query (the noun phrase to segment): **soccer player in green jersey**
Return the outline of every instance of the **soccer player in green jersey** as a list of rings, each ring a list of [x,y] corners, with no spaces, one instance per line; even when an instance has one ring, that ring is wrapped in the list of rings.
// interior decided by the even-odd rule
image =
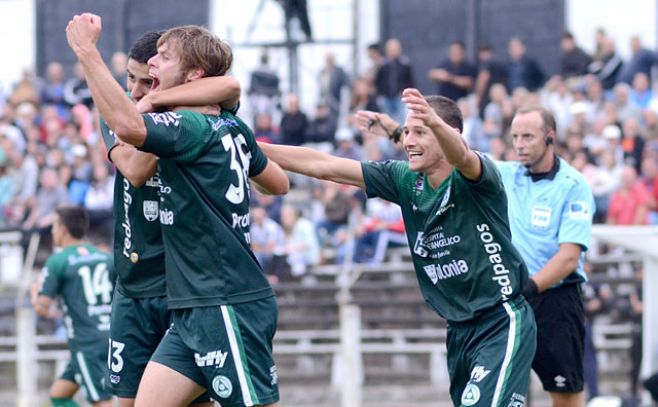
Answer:
[[[217,115],[180,110],[140,115],[136,108],[113,80],[96,47],[101,28],[101,18],[90,13],[72,18],[67,27],[67,40],[81,63],[99,112],[122,141],[157,155],[161,185],[160,190],[159,219],[162,226],[165,252],[168,306],[172,311],[173,323],[146,368],[135,402],[136,406],[184,406],[206,390],[224,406],[275,405],[279,398],[277,372],[272,356],[272,340],[276,327],[277,310],[273,291],[249,247],[249,178],[269,193],[286,193],[289,187],[288,179],[279,166],[267,160],[247,126],[228,111]],[[158,54],[148,62],[154,83],[151,92],[158,91],[208,76],[221,76],[231,67],[231,49],[202,27],[186,26],[168,30],[158,42]]]
[[[428,305],[448,321],[447,352],[451,397],[455,405],[523,406],[527,392],[530,369],[536,346],[536,327],[532,310],[520,293],[529,276],[523,260],[512,244],[507,214],[507,200],[500,176],[492,161],[468,148],[460,134],[463,126],[461,112],[452,100],[438,96],[423,97],[417,89],[406,89],[402,94],[409,111],[403,131],[391,132],[400,136],[410,161],[362,162],[336,157],[306,148],[275,145],[261,145],[267,156],[287,170],[326,180],[354,185],[364,189],[369,197],[379,197],[400,205],[420,289]],[[374,112],[363,112],[356,117],[363,122],[377,123],[379,118]]]
[[[101,130],[108,152],[108,158],[116,165],[114,216],[115,220],[114,249],[115,266],[118,276],[112,305],[113,309],[110,332],[108,374],[107,381],[110,392],[117,396],[121,407],[133,407],[141,377],[150,358],[170,324],[170,313],[167,307],[166,294],[164,252],[158,211],[160,184],[156,169],[156,158],[151,154],[140,152],[133,147],[116,143],[114,134],[102,119]],[[207,78],[154,94],[149,95],[152,81],[148,73],[147,61],[157,53],[157,42],[163,32],[148,32],[140,37],[128,52],[127,87],[133,100],[149,111],[159,106],[180,104],[215,104],[211,106],[189,107],[198,111],[217,110],[217,105],[222,102],[222,108],[233,108],[239,100],[240,88],[237,79],[227,76]],[[204,395],[192,403],[197,406],[209,400],[208,395]]]
[[[109,407],[113,405],[110,395],[103,386],[107,359],[106,345],[109,335],[111,301],[113,289],[111,274],[113,262],[111,256],[83,240],[88,227],[88,216],[83,207],[61,207],[56,209],[56,216],[52,228],[53,244],[62,250],[48,258],[39,280],[32,293],[32,304],[38,315],[47,316],[56,298],[61,297],[71,356],[71,372],[60,377],[51,388],[51,401],[54,407],[70,407],[78,405],[71,398],[80,384],[86,391],[87,399],[94,407]],[[76,383],[71,381],[72,376],[76,377]]]

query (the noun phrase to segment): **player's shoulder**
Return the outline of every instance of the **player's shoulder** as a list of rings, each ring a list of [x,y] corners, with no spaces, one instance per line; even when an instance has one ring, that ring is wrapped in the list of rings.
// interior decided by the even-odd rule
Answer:
[[[52,254],[46,259],[45,266],[48,270],[53,271],[61,268],[65,266],[68,261],[68,258],[71,253],[68,249],[64,249],[56,252]]]

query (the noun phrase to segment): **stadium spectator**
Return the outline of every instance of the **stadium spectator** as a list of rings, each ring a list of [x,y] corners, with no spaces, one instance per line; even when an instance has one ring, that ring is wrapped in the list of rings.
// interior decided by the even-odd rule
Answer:
[[[67,203],[67,198],[66,187],[59,181],[58,176],[55,170],[51,168],[46,168],[41,171],[38,193],[31,200],[29,206],[29,215],[22,224],[22,230],[28,234],[37,232],[43,236],[49,232],[56,215],[55,211],[58,206]]]
[[[638,179],[637,172],[633,166],[625,165],[622,169],[620,187],[611,195],[607,215],[607,223],[613,225],[646,225],[648,222],[649,199],[650,200],[649,194],[646,188]]]
[[[0,229],[3,229],[7,227],[8,223],[7,215],[9,210],[8,204],[11,200],[13,193],[13,185],[11,177],[8,173],[9,159],[3,149],[0,147]]]
[[[113,199],[115,178],[109,174],[108,165],[103,162],[93,164],[93,177],[85,196],[84,205],[89,215],[90,223],[90,228],[100,236],[111,236],[113,232],[112,228],[113,218]]]
[[[653,93],[650,87],[650,83],[649,78],[646,74],[642,72],[638,72],[633,78],[632,83],[632,88],[629,95],[630,102],[635,106],[640,109],[646,109],[649,105],[653,97]]]
[[[524,88],[531,92],[536,91],[544,85],[545,79],[545,75],[543,71],[536,60],[528,55],[526,47],[523,41],[518,37],[512,37],[508,44],[508,52],[509,56],[508,65],[508,90],[511,92],[518,88]]]
[[[272,116],[268,113],[261,112],[261,113],[256,114],[255,118],[254,129],[254,135],[258,141],[269,142],[280,142],[280,136],[278,131],[274,127],[272,121]]]
[[[319,96],[322,101],[328,105],[333,113],[338,117],[343,110],[342,95],[346,88],[348,92],[351,85],[349,77],[341,66],[336,65],[335,56],[332,52],[328,52],[325,56],[325,64],[322,68],[319,74]]]
[[[477,100],[479,113],[483,118],[484,110],[489,102],[490,92],[491,87],[495,84],[500,84],[507,87],[507,65],[495,55],[493,49],[490,44],[486,43],[481,45],[478,51],[478,57],[477,76],[475,82],[475,92]]]
[[[365,72],[363,76],[365,80],[369,82],[372,85],[374,85],[376,76],[379,69],[384,61],[384,58],[382,54],[380,44],[378,43],[373,43],[367,46],[367,55],[370,63]]]
[[[90,108],[93,106],[93,101],[81,67],[79,63],[74,64],[74,77],[65,81],[64,86],[64,99],[69,106],[73,106],[78,104],[82,104]]]
[[[588,68],[589,72],[597,76],[605,90],[611,90],[617,82],[618,76],[622,69],[623,65],[622,59],[617,55],[615,43],[612,38],[606,36],[601,39],[600,46],[600,50]]]
[[[634,83],[635,78],[638,73],[643,73],[649,81],[649,87],[651,86],[652,78],[652,69],[656,62],[656,53],[653,51],[644,47],[639,36],[635,35],[630,38],[629,43],[632,55],[629,61],[624,65],[623,69],[620,73],[620,81],[630,84]]]
[[[275,114],[276,108],[279,102],[280,93],[279,86],[279,78],[277,73],[269,64],[270,60],[268,48],[261,49],[260,60],[260,65],[251,72],[249,89],[247,93],[249,97],[250,106],[255,118],[262,113],[269,115]]]
[[[648,207],[649,211],[648,216],[649,220],[649,224],[656,225],[658,224],[658,160],[654,157],[647,156],[642,160],[641,169],[641,175],[640,179],[649,193]]]
[[[32,69],[24,68],[21,72],[21,78],[14,86],[9,97],[9,103],[14,106],[19,106],[24,103],[29,103],[34,107],[40,105],[40,86],[41,88],[40,80],[35,75]]]
[[[117,83],[125,90],[126,85],[125,80],[127,73],[127,66],[128,58],[127,54],[121,51],[117,51],[112,54],[111,59],[111,66],[112,74]]]
[[[619,186],[621,181],[622,163],[616,159],[616,155],[611,150],[604,150],[600,157],[599,164],[596,168],[596,171],[591,180],[590,183],[594,196],[596,205],[596,211],[594,219],[594,223],[605,223],[612,194]]]
[[[622,143],[621,143],[624,154],[624,162],[635,167],[636,171],[640,172],[644,149],[646,143],[644,137],[641,132],[641,126],[638,120],[632,117],[623,122],[622,131]]]
[[[351,128],[343,127],[336,131],[335,140],[335,147],[333,150],[336,156],[360,161],[364,158],[364,154],[363,150],[359,144],[355,142],[355,137],[354,132]]]
[[[352,205],[349,195],[343,191],[340,185],[330,181],[323,181],[321,186],[315,187],[314,192],[315,198],[321,203],[324,210],[324,215],[322,219],[315,224],[315,229],[318,235],[320,244],[324,247],[329,247],[338,248],[344,245],[346,238],[346,230]]]
[[[396,38],[392,38],[386,41],[385,48],[385,58],[377,72],[374,82],[377,96],[382,100],[379,103],[381,110],[399,122],[404,121],[405,111],[405,107],[401,99],[401,94],[404,89],[409,87],[413,87],[414,83],[411,61],[403,53],[403,49],[400,40]]]
[[[366,212],[364,217],[359,223],[355,232],[355,240],[354,261],[360,263],[381,264],[385,259],[387,249],[391,246],[403,247],[407,245],[404,224],[400,207],[388,201],[381,199],[375,198],[367,200],[366,205]]]
[[[592,60],[591,56],[586,53],[582,48],[577,45],[571,32],[564,32],[562,35],[560,44],[562,52],[560,59],[560,74],[564,80],[575,78],[578,78],[588,73],[588,67]]]
[[[593,330],[594,322],[597,316],[606,314],[610,310],[613,293],[610,287],[606,284],[599,284],[595,285],[589,284],[584,284],[584,300],[586,317],[585,322],[585,327],[586,331],[584,345],[584,376],[588,400],[599,396],[598,366],[595,346],[593,338]],[[589,268],[591,272],[591,264],[585,264]]]
[[[337,114],[332,109],[326,102],[320,101],[316,106],[316,108],[313,119],[309,121],[306,127],[306,133],[304,137],[304,144],[312,145],[313,146],[324,151],[330,151],[333,145],[338,122]]]
[[[613,101],[619,119],[622,123],[627,119],[633,117],[639,120],[642,114],[642,110],[638,105],[638,104],[631,101],[631,93],[632,89],[628,84],[621,82],[615,85],[613,89]]]
[[[279,256],[283,254],[285,247],[285,237],[283,229],[280,225],[269,217],[265,208],[259,206],[255,206],[250,209],[251,217],[251,225],[250,229],[251,245],[253,251],[263,270],[267,274],[269,282],[275,285],[279,280],[280,276],[273,271],[273,260],[274,256]]]
[[[320,259],[320,246],[312,223],[300,214],[299,210],[293,206],[284,204],[281,208],[281,223],[285,236],[285,245],[282,252],[286,263],[283,271],[279,268],[275,272],[280,278],[288,273],[296,278],[302,277],[306,273],[310,267],[319,263]]]
[[[478,151],[485,153],[489,151],[489,138],[484,134],[483,123],[478,114],[474,99],[470,98],[468,99],[460,99],[457,104],[462,114],[463,120],[463,129],[462,136],[472,149]]]
[[[642,289],[643,269],[640,268],[634,271],[635,281],[633,285],[632,290],[629,294],[628,299],[630,306],[629,312],[632,323],[631,345],[629,349],[629,354],[631,361],[631,365],[629,373],[630,379],[630,388],[631,402],[638,400],[638,386],[640,383],[640,371],[642,362],[643,350],[643,339],[642,334],[643,326],[643,312]]]
[[[281,141],[283,144],[290,145],[302,145],[306,140],[306,135],[308,122],[307,117],[302,111],[300,111],[298,94],[288,94],[286,109],[282,117],[280,125]]]
[[[40,92],[40,102],[44,105],[51,105],[55,107],[59,118],[63,120],[68,119],[69,115],[68,108],[70,107],[64,98],[64,85],[65,75],[63,65],[59,62],[56,61],[49,63],[46,69],[46,81]]]
[[[547,82],[543,90],[540,94],[541,100],[541,104],[548,109],[554,114],[558,131],[557,138],[560,142],[564,140],[564,129],[568,129],[571,119],[570,108],[574,101],[574,97],[570,91],[566,82],[562,77],[556,75],[550,78]]]
[[[503,84],[497,83],[490,87],[489,97],[490,102],[485,106],[484,113],[483,131],[488,139],[502,137],[506,132],[509,127],[514,108],[506,89]]]
[[[465,46],[461,41],[453,41],[449,45],[447,58],[443,60],[434,68],[428,72],[428,78],[436,83],[437,87],[437,94],[444,96],[456,101],[467,96],[472,90],[474,85],[477,72],[471,62],[466,59]]]

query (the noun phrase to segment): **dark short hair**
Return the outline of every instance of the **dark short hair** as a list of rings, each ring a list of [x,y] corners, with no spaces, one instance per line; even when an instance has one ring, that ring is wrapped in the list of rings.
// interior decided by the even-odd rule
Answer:
[[[425,98],[428,103],[443,120],[450,126],[458,129],[460,133],[463,131],[463,118],[462,113],[457,104],[452,99],[438,95],[432,95],[425,97]]]
[[[574,38],[573,34],[571,33],[572,32],[566,31],[561,35],[562,39],[568,39],[573,40]]]
[[[480,51],[493,51],[493,48],[491,44],[487,42],[480,44],[479,48],[477,49]]]
[[[458,40],[454,40],[450,42],[450,45],[456,45],[460,47],[463,51],[465,49],[465,45],[462,41]]]
[[[86,235],[89,225],[89,219],[88,214],[85,208],[80,206],[61,206],[55,210],[61,224],[73,238],[81,239]]]
[[[147,61],[157,53],[157,42],[164,32],[165,31],[151,31],[144,34],[135,41],[128,53],[128,58],[136,61],[140,63],[147,63]]]
[[[380,44],[376,42],[376,43],[369,44],[367,48],[370,50],[376,50],[377,52],[381,52],[381,48]]]
[[[544,132],[553,131],[554,133],[557,131],[556,126],[556,121],[554,116],[552,112],[546,108],[541,106],[535,105],[525,106],[520,108],[516,111],[515,116],[521,114],[525,114],[533,112],[538,112],[542,119]]]

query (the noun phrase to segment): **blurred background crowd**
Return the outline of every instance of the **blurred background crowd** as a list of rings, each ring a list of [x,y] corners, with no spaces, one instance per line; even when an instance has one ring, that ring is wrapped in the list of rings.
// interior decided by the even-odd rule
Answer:
[[[528,55],[523,38],[510,37],[507,49],[495,49],[483,43],[477,53],[477,60],[468,60],[463,43],[452,41],[444,58],[426,75],[436,86],[435,93],[457,100],[464,116],[464,138],[474,148],[500,160],[515,160],[508,129],[515,110],[523,105],[540,104],[552,109],[558,122],[557,144],[559,155],[581,171],[593,189],[597,206],[594,222],[623,225],[658,224],[658,101],[653,73],[657,60],[656,50],[645,48],[638,37],[615,38],[598,29],[594,54],[587,54],[568,31],[561,36],[560,73],[549,77],[540,63]],[[81,71],[76,67],[74,77],[66,77],[61,63],[50,62],[42,79],[28,70],[0,100],[0,228],[21,229],[26,239],[35,232],[46,236],[56,207],[64,202],[84,205],[91,214],[93,239],[98,243],[111,244],[112,226],[113,172],[99,135],[97,114]],[[314,111],[302,111],[298,94],[280,92],[279,73],[269,62],[268,49],[262,49],[260,64],[252,69],[250,83],[243,83],[241,116],[251,125],[257,138],[261,141],[311,147],[358,160],[407,159],[401,143],[393,144],[384,136],[361,135],[353,119],[353,113],[362,109],[385,112],[402,124],[407,111],[399,96],[403,89],[416,85],[412,70],[414,61],[406,56],[402,42],[394,38],[368,46],[369,66],[361,76],[350,75],[328,51],[323,68],[316,74],[320,89]],[[352,259],[357,262],[381,263],[387,248],[406,244],[399,207],[380,200],[367,201],[361,191],[337,184],[312,182],[302,177],[291,177],[294,189],[289,197],[267,197],[253,191],[252,238],[254,249],[273,282],[288,276],[301,276],[310,266]],[[117,51],[109,62],[119,84],[125,82],[126,54]],[[624,61],[616,52],[615,41],[629,41],[633,56]]]

